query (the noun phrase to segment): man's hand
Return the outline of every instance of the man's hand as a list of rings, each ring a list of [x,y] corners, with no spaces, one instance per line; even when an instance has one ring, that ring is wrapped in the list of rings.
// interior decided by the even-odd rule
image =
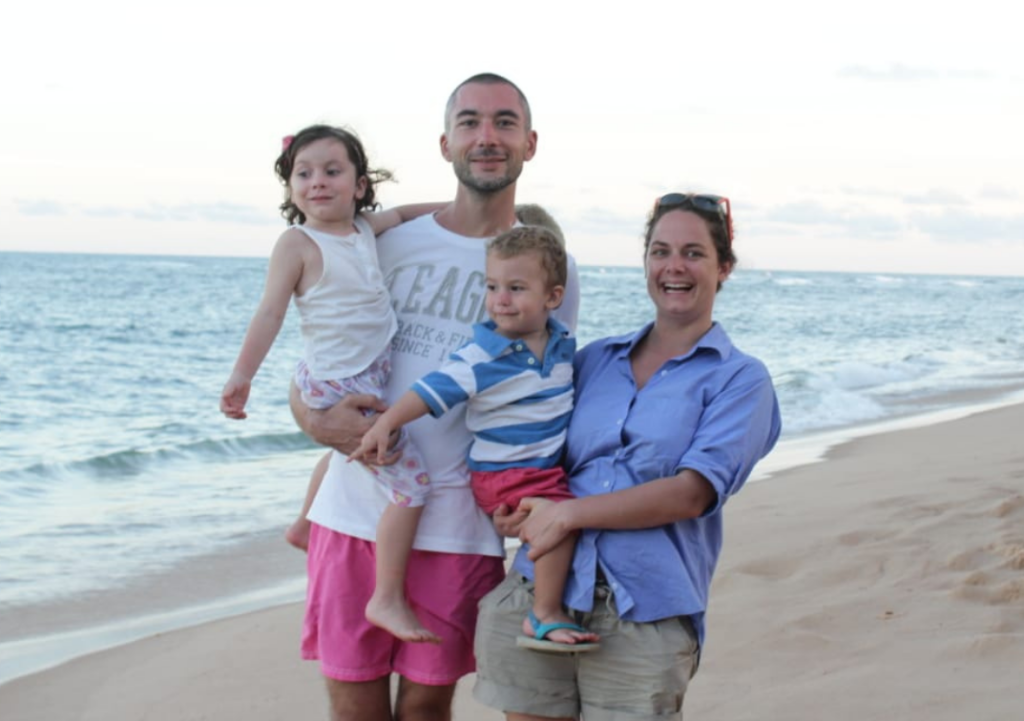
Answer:
[[[366,416],[365,411],[383,412],[388,407],[382,400],[371,394],[355,394],[346,396],[333,407],[323,410],[312,410],[302,402],[300,394],[296,386],[292,384],[289,397],[291,409],[296,422],[305,433],[322,445],[329,446],[347,455],[357,449],[363,436],[372,426],[374,418]]]

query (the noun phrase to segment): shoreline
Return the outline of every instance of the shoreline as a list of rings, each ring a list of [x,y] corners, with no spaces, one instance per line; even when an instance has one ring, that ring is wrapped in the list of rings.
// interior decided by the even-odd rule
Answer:
[[[239,544],[193,558],[123,588],[92,592],[79,599],[67,599],[8,608],[0,619],[0,685],[93,654],[122,646],[158,634],[183,630],[207,623],[302,601],[305,591],[305,555],[285,543],[282,529],[261,533]],[[976,388],[958,397],[962,404],[804,435],[782,440],[769,456],[759,463],[749,481],[753,485],[805,467],[826,462],[833,453],[858,440],[902,431],[935,426],[1024,403],[1024,388],[1013,387],[992,391]]]
[[[1024,403],[1024,385],[1013,385],[989,389],[971,389],[954,394],[950,393],[927,399],[927,408],[918,412],[901,414],[869,422],[818,431],[780,440],[775,449],[755,467],[750,481],[762,481],[784,472],[825,461],[834,450],[863,438],[943,424],[987,412]]]
[[[953,664],[970,689],[998,686],[1024,662],[1024,463],[1018,451],[1017,429],[1024,425],[1024,404],[1019,391],[1002,399],[826,434],[835,441],[821,450],[821,438],[801,449],[806,439],[794,438],[788,451],[804,462],[782,468],[759,468],[758,478],[771,478],[771,483],[753,483],[731,502],[726,521],[726,542],[709,609],[709,649],[686,706],[739,709],[730,697],[758,697],[773,691],[756,683],[744,684],[744,695],[729,690],[734,674],[769,677],[775,686],[788,680],[842,694],[841,682],[848,683],[847,696],[858,689],[856,676],[884,671],[898,678],[900,665],[917,658],[923,666],[906,666],[917,693],[929,696],[958,693],[952,677],[939,688],[926,683],[923,669],[946,668],[959,653],[964,661]],[[314,712],[322,713],[322,692],[316,667],[296,660],[301,603],[276,605],[254,593],[255,611],[227,610],[223,600],[207,604],[212,622],[195,615],[187,626],[139,627],[134,641],[48,664],[46,671],[16,673],[0,685],[0,707],[19,709],[45,702],[34,694],[87,672],[99,659],[114,666],[176,638],[207,639],[221,649],[223,628],[270,624],[277,628],[287,618],[288,631],[273,648],[260,648],[260,658],[286,656],[288,684],[300,675],[304,695],[313,694]],[[260,540],[286,567],[302,566],[302,556],[276,537]],[[48,642],[67,647],[75,632],[68,630],[45,637]],[[189,578],[220,573],[185,565],[180,576]],[[825,672],[798,671],[804,655]],[[243,565],[264,566],[268,557],[254,552]],[[880,580],[898,566],[904,574],[879,588]],[[786,589],[795,580],[804,583],[807,598]],[[948,634],[948,648],[914,652],[942,640]],[[907,645],[899,654],[884,645],[898,638]],[[748,711],[729,711],[728,718],[752,718]],[[883,702],[868,695],[859,708]],[[172,612],[150,614],[149,621],[176,615]],[[880,627],[867,642],[863,636],[867,627]],[[906,637],[897,632],[917,615]],[[1022,692],[1010,696],[1015,704],[1024,703]],[[982,712],[973,718],[1004,718]],[[943,708],[965,708],[948,700]],[[39,641],[28,636],[15,643]],[[922,593],[927,603],[917,608]]]
[[[282,530],[258,534],[238,544],[217,549],[121,587],[94,592],[38,604],[8,607],[0,617],[0,684],[53,667],[82,656],[120,646],[156,634],[177,631],[212,621],[303,599],[305,591],[305,555],[290,546],[283,540]]]
[[[101,625],[28,637],[0,643],[0,687],[10,681],[54,668],[71,661],[120,647],[162,634],[176,632],[254,612],[262,611],[300,602],[305,590],[305,578],[281,582],[264,590],[242,593],[170,611],[130,617]]]

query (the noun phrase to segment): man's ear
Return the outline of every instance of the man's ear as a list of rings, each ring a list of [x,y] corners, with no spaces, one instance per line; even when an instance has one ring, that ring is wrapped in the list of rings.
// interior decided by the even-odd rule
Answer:
[[[524,155],[524,160],[527,161],[531,160],[535,155],[537,148],[538,136],[536,131],[531,130],[528,134],[528,146],[525,154]]]

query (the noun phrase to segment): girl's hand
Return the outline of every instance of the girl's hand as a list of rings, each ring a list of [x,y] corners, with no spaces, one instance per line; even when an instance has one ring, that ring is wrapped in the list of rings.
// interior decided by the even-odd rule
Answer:
[[[251,381],[233,372],[221,393],[220,410],[225,416],[235,419],[245,419],[247,415],[244,410],[245,405],[248,399],[251,387]]]
[[[574,530],[569,521],[568,511],[573,500],[555,502],[540,498],[526,498],[521,502],[517,513],[525,511],[528,515],[520,527],[519,538],[530,545],[528,557],[532,562],[550,551]]]

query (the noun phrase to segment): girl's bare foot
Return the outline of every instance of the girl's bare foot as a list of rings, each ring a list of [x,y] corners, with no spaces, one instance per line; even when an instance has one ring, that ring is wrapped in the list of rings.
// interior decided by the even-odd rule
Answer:
[[[366,606],[365,616],[369,622],[387,631],[403,641],[414,642],[441,643],[441,639],[423,626],[403,599],[379,599],[374,596]]]

